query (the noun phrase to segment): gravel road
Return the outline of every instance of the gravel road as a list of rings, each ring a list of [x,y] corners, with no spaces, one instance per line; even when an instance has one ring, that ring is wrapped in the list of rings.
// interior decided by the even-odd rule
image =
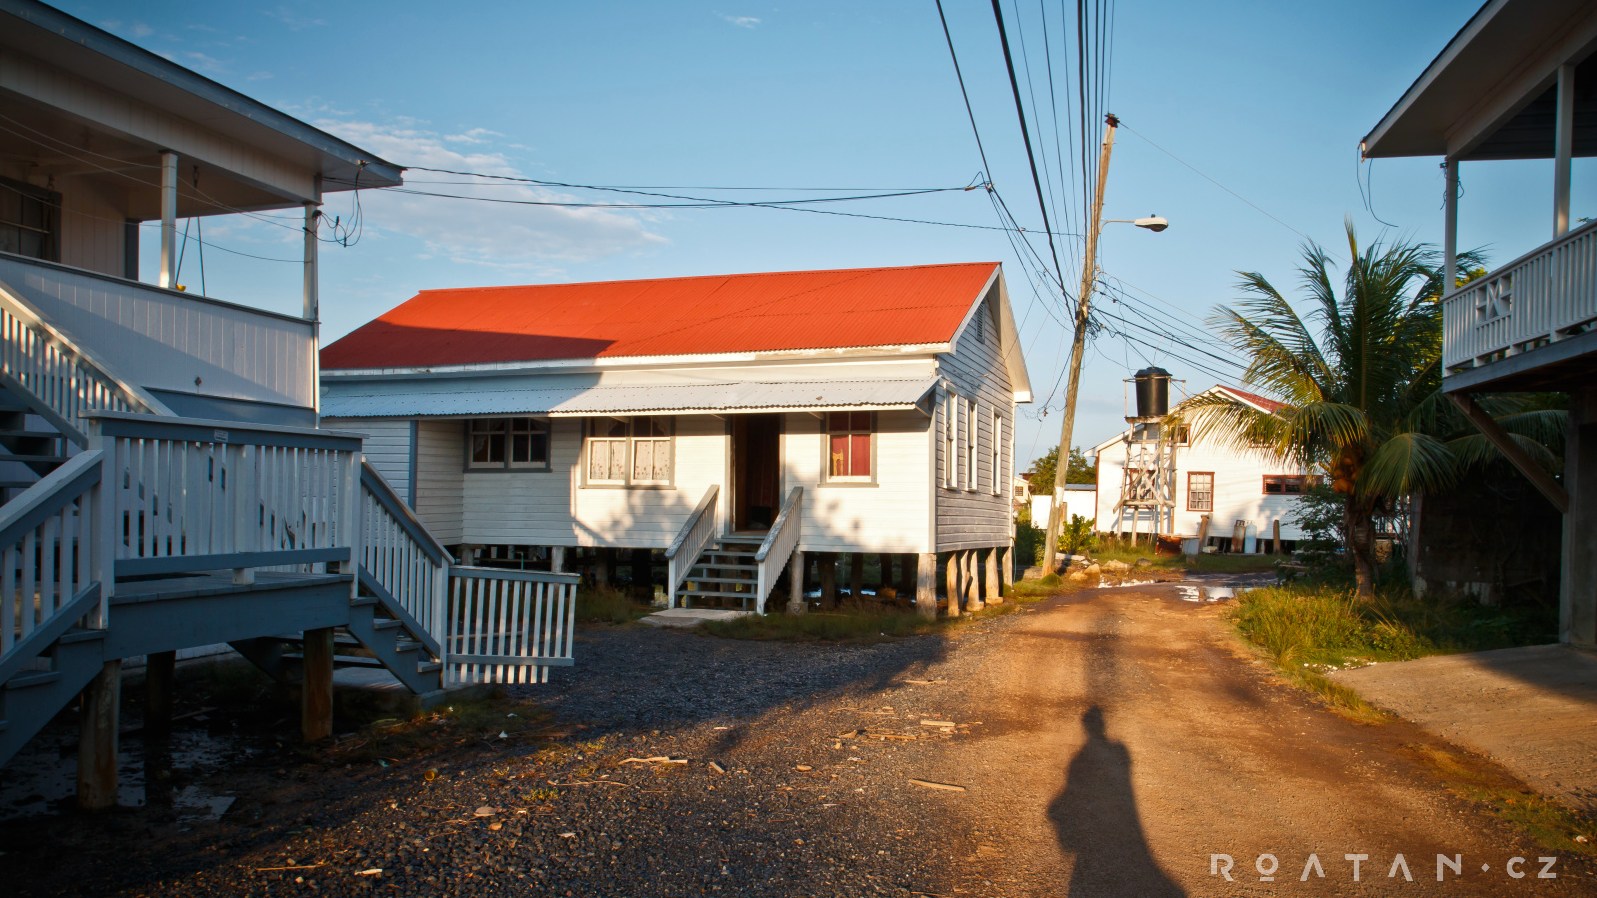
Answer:
[[[1372,728],[1348,723],[1279,684],[1239,648],[1215,605],[1184,601],[1174,585],[1151,584],[1075,594],[936,636],[850,646],[732,642],[680,631],[600,627],[579,633],[579,665],[517,695],[550,709],[564,734],[552,745],[482,742],[448,747],[424,760],[344,768],[275,748],[243,765],[235,806],[218,821],[178,823],[141,808],[94,818],[46,818],[0,825],[0,874],[10,895],[776,896],[939,895],[1597,895],[1590,865],[1562,857],[1556,880],[1536,879],[1541,852],[1476,807],[1446,793],[1413,751],[1426,737],[1401,723]],[[1436,855],[1460,856],[1461,874],[1436,882]],[[1260,854],[1277,858],[1276,882],[1260,882]],[[1210,868],[1214,854],[1230,855],[1232,882]],[[1504,865],[1515,855],[1532,859],[1513,880]],[[1367,854],[1356,880],[1349,854]]]

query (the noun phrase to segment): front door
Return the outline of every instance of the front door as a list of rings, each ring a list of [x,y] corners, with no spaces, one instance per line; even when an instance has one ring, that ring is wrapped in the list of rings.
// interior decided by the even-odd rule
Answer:
[[[779,509],[780,475],[780,416],[775,414],[736,415],[732,420],[732,450],[733,478],[732,491],[733,529],[740,531],[764,531],[770,528]]]

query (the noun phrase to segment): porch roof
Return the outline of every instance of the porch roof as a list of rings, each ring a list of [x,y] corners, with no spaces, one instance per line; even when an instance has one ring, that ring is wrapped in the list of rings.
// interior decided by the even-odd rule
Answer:
[[[833,409],[882,410],[915,408],[937,383],[937,377],[900,379],[767,382],[732,381],[713,383],[629,385],[566,385],[547,388],[420,392],[355,394],[343,389],[323,397],[321,415],[330,418],[379,418],[452,417],[494,415],[537,415],[555,417],[573,417],[618,414],[660,414],[801,411]]]

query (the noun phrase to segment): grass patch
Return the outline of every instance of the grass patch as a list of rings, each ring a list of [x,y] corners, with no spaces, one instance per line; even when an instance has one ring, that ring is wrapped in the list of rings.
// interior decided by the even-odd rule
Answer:
[[[1190,571],[1213,573],[1240,573],[1273,572],[1279,562],[1287,557],[1262,554],[1200,554],[1182,563]]]
[[[1487,805],[1495,814],[1524,831],[1543,847],[1555,851],[1597,857],[1597,843],[1591,840],[1597,832],[1597,819],[1579,814],[1560,804],[1505,780],[1499,775],[1432,745],[1409,745],[1409,751],[1441,778],[1448,789],[1463,798]],[[1576,835],[1588,838],[1586,842],[1576,842]]]
[[[607,587],[593,587],[586,585],[579,587],[576,598],[576,618],[578,622],[622,624],[629,623],[649,614],[649,607],[634,600],[622,591]]]
[[[462,699],[409,718],[389,717],[367,721],[353,732],[339,737],[332,749],[332,758],[338,762],[366,761],[384,764],[427,756],[439,749],[476,741],[498,747],[542,741],[549,733],[550,715],[539,707],[512,699],[498,691],[485,697]]]
[[[724,638],[756,640],[809,641],[854,641],[867,642],[932,632],[939,628],[939,622],[923,619],[916,612],[872,607],[845,607],[837,611],[811,612],[800,615],[777,613],[761,615],[746,615],[726,620],[710,620],[701,625],[704,632]]]

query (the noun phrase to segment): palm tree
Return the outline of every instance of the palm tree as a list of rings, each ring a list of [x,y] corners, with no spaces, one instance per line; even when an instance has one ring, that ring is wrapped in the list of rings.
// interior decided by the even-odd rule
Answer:
[[[1361,250],[1350,221],[1347,230],[1350,263],[1338,289],[1329,254],[1311,242],[1304,247],[1300,274],[1309,313],[1303,317],[1261,273],[1239,271],[1244,298],[1233,307],[1220,307],[1212,324],[1249,362],[1243,381],[1285,404],[1270,414],[1216,396],[1198,400],[1183,410],[1199,435],[1210,434],[1231,445],[1269,452],[1325,472],[1344,504],[1343,527],[1360,597],[1374,597],[1375,518],[1408,494],[1447,487],[1459,475],[1462,463],[1445,438],[1457,432],[1457,414],[1441,396],[1440,273],[1436,251],[1419,244],[1378,242]],[[1479,259],[1473,253],[1460,255],[1460,271],[1476,269]]]

